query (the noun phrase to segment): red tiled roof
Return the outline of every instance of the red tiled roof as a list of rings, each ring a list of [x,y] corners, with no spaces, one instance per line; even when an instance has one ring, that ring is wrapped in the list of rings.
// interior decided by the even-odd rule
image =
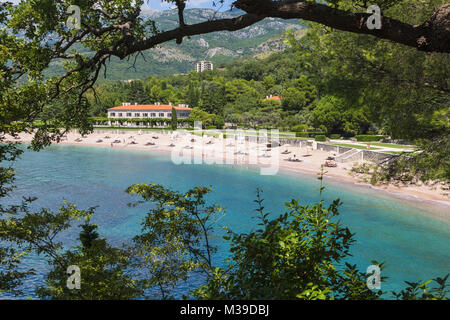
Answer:
[[[281,100],[281,97],[279,96],[271,96],[273,97],[269,97],[265,99],[265,101],[270,100]]]
[[[184,111],[188,111],[192,110],[191,108],[168,105],[123,105],[117,107],[109,108],[108,110],[128,110],[132,111],[137,110],[165,110],[171,110],[173,106],[176,110]]]

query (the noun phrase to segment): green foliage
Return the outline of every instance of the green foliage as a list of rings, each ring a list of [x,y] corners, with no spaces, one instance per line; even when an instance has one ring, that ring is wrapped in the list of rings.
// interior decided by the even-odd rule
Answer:
[[[366,284],[366,274],[344,261],[349,254],[354,235],[338,221],[339,200],[334,201],[327,209],[322,201],[309,205],[302,205],[295,199],[286,204],[287,211],[272,220],[264,208],[261,191],[257,190],[257,229],[248,233],[238,234],[228,229],[225,237],[230,243],[230,256],[228,268],[214,267],[214,255],[217,249],[211,242],[217,215],[223,211],[218,205],[207,205],[205,197],[212,189],[203,187],[196,187],[184,193],[173,191],[156,184],[148,185],[134,185],[128,188],[127,193],[142,198],[129,205],[135,206],[152,202],[149,210],[142,222],[141,232],[123,248],[112,247],[98,233],[97,226],[90,223],[95,208],[83,211],[70,204],[63,207],[56,213],[43,209],[36,213],[29,212],[25,204],[20,209],[23,214],[0,220],[0,241],[8,248],[17,247],[21,254],[35,253],[48,261],[51,268],[45,279],[45,284],[35,290],[39,297],[49,299],[130,299],[144,297],[147,289],[159,289],[159,298],[173,298],[171,289],[192,277],[205,279],[204,284],[192,291],[194,297],[202,299],[380,299],[383,292],[368,290]],[[447,277],[434,279],[435,285],[410,283],[402,292],[392,294],[398,299],[448,299]],[[17,271],[21,257],[15,252],[2,249],[1,253],[11,262],[11,269],[2,269],[0,288],[12,292],[24,279],[33,274],[33,270]],[[68,249],[55,240],[61,232],[70,229],[78,220],[83,220],[79,237],[80,244]],[[81,286],[80,290],[67,288],[67,268],[70,264],[81,268]],[[384,265],[373,262],[383,269]]]
[[[363,133],[367,131],[370,124],[364,114],[361,110],[353,110],[355,109],[346,110],[345,102],[339,98],[331,96],[325,96],[318,102],[316,107],[313,110],[313,117],[312,122],[315,127],[319,128],[320,126],[324,126],[327,132],[339,133],[347,136],[351,136],[357,133]]]
[[[128,83],[106,83],[91,90],[101,72],[105,71],[109,51],[114,47],[127,57],[123,31],[113,30],[101,41],[88,31],[121,23],[118,19],[110,19],[92,9],[92,1],[75,1],[81,8],[85,33],[60,27],[66,20],[66,5],[56,1],[35,0],[13,5],[7,2],[0,3],[0,107],[0,198],[7,196],[14,188],[14,171],[10,165],[22,150],[13,144],[4,144],[6,134],[15,136],[20,132],[34,133],[31,149],[38,150],[58,140],[69,130],[76,129],[83,135],[92,131],[92,115],[102,119],[107,109],[127,101],[143,103],[188,102],[194,109],[188,122],[199,119],[206,125],[220,126],[225,121],[248,127],[291,127],[302,124],[324,131],[348,135],[382,132],[396,138],[414,141],[420,149],[416,156],[400,155],[375,170],[374,178],[388,181],[395,179],[410,181],[414,179],[450,181],[450,164],[448,94],[449,54],[430,54],[370,36],[347,33],[311,24],[307,36],[294,44],[295,48],[261,59],[237,61],[223,71],[159,78],[153,77]],[[207,243],[210,217],[218,210],[206,206],[203,197],[208,191],[198,187],[184,194],[169,191],[160,186],[135,186],[128,190],[158,203],[155,211],[146,219],[141,237],[135,239],[136,247],[119,249],[109,245],[88,222],[94,210],[82,211],[68,204],[55,213],[47,209],[31,212],[29,207],[34,199],[26,198],[19,204],[8,206],[0,202],[0,290],[21,293],[17,288],[34,271],[19,269],[23,256],[33,252],[46,259],[52,267],[46,278],[46,286],[39,289],[40,297],[60,299],[123,299],[140,297],[146,287],[161,287],[161,297],[170,297],[170,288],[194,272],[207,274],[207,283],[196,293],[199,297],[336,298],[376,298],[379,294],[368,292],[363,283],[363,274],[350,265],[342,266],[345,271],[338,270],[336,264],[347,254],[351,236],[324,217],[331,214],[320,202],[307,208],[291,201],[288,213],[270,222],[259,200],[262,229],[248,234],[229,234],[233,249],[231,270],[215,269],[211,261],[214,248]],[[421,1],[380,1],[385,14],[414,25],[425,21],[443,0]],[[429,289],[429,283],[408,283],[409,287],[396,296],[400,299],[438,299],[446,297],[446,278],[435,280],[439,288]],[[134,16],[144,1],[120,0],[101,3],[111,16]],[[87,221],[82,226],[79,247],[67,248],[55,240],[60,233],[70,228],[80,219]],[[66,267],[71,264],[79,264],[85,281],[80,292],[68,291],[65,285]],[[137,41],[158,32],[154,21],[138,18],[133,25],[133,36]],[[353,11],[361,9],[362,2],[330,1],[331,5]],[[138,260],[148,276],[143,279],[131,276],[128,269]],[[267,94],[284,95],[283,104],[262,101]],[[166,65],[150,64],[156,72],[169,69]],[[78,44],[65,46],[78,37]],[[169,119],[151,119],[150,124]],[[336,207],[330,208],[332,216],[337,213]],[[48,72],[56,63],[58,71]],[[124,119],[135,123],[143,119]],[[69,72],[63,77],[58,77],[64,70]]]
[[[192,122],[196,121],[200,121],[202,122],[202,126],[205,127],[212,126],[217,116],[214,114],[210,114],[205,111],[204,111],[199,108],[193,108],[193,109],[190,114],[189,119]]]
[[[154,202],[157,206],[150,210],[143,221],[141,234],[134,238],[135,245],[133,249],[135,253],[135,261],[134,266],[146,274],[145,282],[148,287],[159,287],[162,299],[170,297],[170,290],[181,281],[186,280],[188,276],[197,273],[207,274],[213,270],[213,255],[218,249],[210,243],[210,234],[213,229],[214,220],[223,209],[216,205],[207,206],[204,197],[211,192],[211,188],[196,187],[183,194],[167,189],[160,185],[153,184],[151,185],[133,185],[126,190],[130,194],[137,194],[143,199],[132,205],[138,205],[148,201]]]
[[[304,124],[298,124],[300,125],[296,125],[291,128],[291,131],[298,133],[303,133],[308,130],[308,126]]]
[[[309,133],[307,132],[296,132],[295,135],[295,137],[303,137],[307,138],[309,137]]]
[[[331,134],[329,135],[330,139],[340,139],[341,137],[341,135],[339,134]]]
[[[314,137],[315,141],[324,142],[326,141],[326,136],[324,135],[317,135]]]
[[[292,80],[292,87],[289,88],[283,91],[282,95],[283,99],[282,102],[283,110],[288,111],[299,111],[304,108],[308,106],[311,102],[315,100],[317,95],[317,91],[316,89],[307,78],[307,77],[303,75],[298,79]]]
[[[412,161],[407,154],[390,161],[392,165],[379,168],[387,181],[394,181],[399,176],[412,173],[420,180],[440,180],[448,184],[450,176],[445,168],[446,161],[433,161],[434,158],[441,159],[450,158],[450,149],[441,148],[433,150],[427,146],[440,146],[449,134],[450,127],[448,101],[450,65],[450,55],[445,53],[435,53],[431,54],[368,35],[359,35],[327,28],[311,22],[306,36],[299,41],[290,41],[296,48],[302,65],[310,80],[322,94],[334,97],[335,104],[330,98],[326,104],[321,98],[317,108],[313,110],[315,126],[325,124],[328,132],[339,133],[345,136],[352,134],[375,134],[382,133],[397,139],[412,141],[423,139],[421,161]],[[445,0],[419,1],[408,1],[390,2],[383,10],[383,15],[395,17],[401,21],[415,25],[427,20],[437,6],[444,4]],[[344,1],[338,3],[348,10],[359,10],[348,2]]]
[[[144,294],[142,281],[137,281],[127,274],[127,269],[130,265],[130,257],[128,252],[108,245],[105,239],[99,238],[99,234],[96,232],[97,226],[87,222],[81,226],[82,230],[80,236],[81,245],[74,248],[61,254],[58,258],[50,262],[53,268],[46,277],[46,285],[37,288],[36,292],[40,298],[46,299],[83,300],[117,300],[139,298]],[[70,264],[80,267],[80,271],[81,289],[68,289],[67,284],[67,268]]]
[[[196,291],[197,298],[206,299],[294,299],[298,298],[345,299],[378,299],[381,292],[373,292],[367,289],[365,281],[366,275],[357,271],[353,266],[343,263],[342,260],[349,255],[349,248],[354,241],[352,233],[335,221],[338,214],[339,200],[334,201],[329,208],[324,208],[322,201],[309,206],[300,204],[294,200],[286,204],[287,212],[271,220],[264,210],[263,202],[258,191],[256,203],[257,205],[258,229],[247,234],[237,234],[229,230],[226,239],[230,241],[232,255],[227,269],[216,269],[206,284]]]
[[[394,292],[394,296],[399,300],[443,300],[447,298],[446,295],[448,292],[448,287],[447,280],[450,275],[450,273],[443,278],[439,277],[435,279],[426,281],[422,283],[420,282],[410,282],[404,281],[408,286],[403,290],[398,293]],[[436,283],[437,286],[432,287],[428,285],[433,282]]]
[[[172,107],[171,120],[171,128],[173,131],[177,130],[177,122],[178,124],[177,117],[177,113],[174,107]]]

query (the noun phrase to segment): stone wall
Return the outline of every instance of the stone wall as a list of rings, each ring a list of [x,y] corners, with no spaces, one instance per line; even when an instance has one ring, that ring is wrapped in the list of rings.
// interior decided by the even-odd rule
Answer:
[[[363,150],[363,159],[369,161],[373,162],[378,163],[382,161],[392,157],[394,155],[390,154],[373,151],[365,150]]]

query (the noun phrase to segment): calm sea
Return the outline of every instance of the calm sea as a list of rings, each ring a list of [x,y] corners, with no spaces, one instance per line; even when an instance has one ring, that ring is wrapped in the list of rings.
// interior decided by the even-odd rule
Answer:
[[[127,206],[133,199],[123,191],[134,183],[158,183],[179,191],[185,191],[195,186],[213,186],[213,192],[207,199],[209,203],[221,204],[226,210],[226,214],[219,222],[213,241],[220,249],[215,258],[216,264],[221,265],[227,256],[227,245],[222,238],[223,232],[220,226],[226,226],[237,232],[244,232],[255,228],[256,222],[253,203],[257,186],[262,189],[266,209],[275,216],[284,211],[284,204],[294,197],[305,203],[315,203],[319,197],[319,183],[315,176],[298,174],[294,176],[282,174],[274,176],[260,176],[258,169],[212,165],[174,165],[166,154],[118,149],[71,146],[52,146],[41,152],[26,151],[15,165],[17,173],[17,188],[14,194],[1,202],[16,203],[23,196],[35,196],[39,198],[34,204],[35,208],[44,207],[56,210],[66,200],[77,204],[79,208],[86,209],[93,206],[98,206],[93,222],[99,225],[101,234],[115,244],[127,242],[140,231],[140,222],[150,205],[133,208]],[[425,280],[444,275],[450,271],[450,223],[446,219],[437,218],[424,203],[393,198],[382,192],[326,179],[326,189],[323,196],[326,204],[339,197],[342,202],[340,220],[354,232],[357,241],[352,249],[353,256],[348,261],[356,264],[364,272],[372,260],[385,261],[387,268],[381,275],[388,277],[387,282],[382,284],[382,290],[397,290],[404,287],[404,281]],[[33,257],[26,260],[27,266],[32,266],[39,272],[26,283],[25,290],[32,297],[35,285],[41,284],[48,267],[44,259],[39,257]],[[64,241],[69,245],[76,243],[79,228],[63,233]],[[177,287],[179,295],[200,282],[193,279],[190,283]],[[12,298],[4,293],[0,298]]]

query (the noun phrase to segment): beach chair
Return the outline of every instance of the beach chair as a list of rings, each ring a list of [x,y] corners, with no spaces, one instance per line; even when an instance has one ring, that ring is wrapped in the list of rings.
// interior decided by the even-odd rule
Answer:
[[[337,163],[333,160],[326,160],[324,166],[327,167],[337,167]]]

